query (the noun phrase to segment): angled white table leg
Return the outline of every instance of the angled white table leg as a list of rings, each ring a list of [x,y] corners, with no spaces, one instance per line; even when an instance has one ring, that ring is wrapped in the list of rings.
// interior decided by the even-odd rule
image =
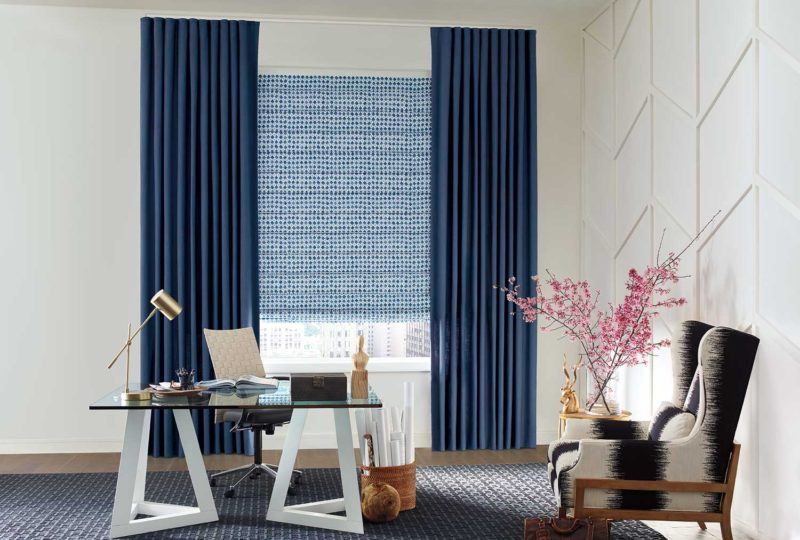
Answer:
[[[363,524],[360,505],[360,497],[357,480],[349,410],[345,408],[333,409],[336,431],[339,463],[343,492],[343,498],[286,506],[286,499],[305,421],[307,416],[307,409],[294,409],[282,452],[277,475],[267,513],[267,520],[334,530],[363,534]],[[331,513],[345,511],[345,516],[331,515]]]
[[[198,505],[193,507],[150,502],[144,500],[150,420],[150,410],[129,410],[118,475],[110,535],[114,538],[209,522],[217,521],[218,517],[192,420],[189,410],[173,410]],[[134,520],[137,514],[152,516]]]

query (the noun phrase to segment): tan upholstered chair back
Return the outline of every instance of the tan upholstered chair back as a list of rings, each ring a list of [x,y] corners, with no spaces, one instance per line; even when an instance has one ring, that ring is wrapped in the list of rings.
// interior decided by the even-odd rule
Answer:
[[[227,330],[216,330],[204,329],[204,333],[216,378],[237,378],[244,375],[253,375],[261,377],[265,377],[265,371],[260,356],[258,345],[252,328],[246,328]]]

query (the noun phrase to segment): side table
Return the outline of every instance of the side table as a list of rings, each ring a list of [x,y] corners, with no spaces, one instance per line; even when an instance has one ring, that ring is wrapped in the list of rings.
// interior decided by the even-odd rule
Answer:
[[[567,419],[578,419],[601,420],[621,420],[625,421],[630,419],[632,412],[623,410],[619,414],[611,415],[601,415],[588,413],[581,409],[575,413],[559,413],[558,439],[560,439],[565,429]]]

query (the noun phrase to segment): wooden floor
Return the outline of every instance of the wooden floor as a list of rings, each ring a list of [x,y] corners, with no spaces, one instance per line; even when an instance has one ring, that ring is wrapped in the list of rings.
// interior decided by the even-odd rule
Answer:
[[[44,454],[0,455],[0,474],[50,473],[117,472],[119,457],[119,453],[81,453],[79,454]],[[509,464],[539,462],[546,462],[546,446],[533,449],[509,450],[498,451],[484,450],[449,452],[434,452],[429,449],[421,448],[416,450],[417,466],[497,464]],[[296,468],[333,468],[338,466],[336,450],[299,450]],[[253,457],[238,455],[209,455],[204,457],[207,470],[224,470],[251,462]],[[148,463],[148,471],[163,471],[186,470],[184,458],[151,458]],[[280,450],[263,451],[263,462],[277,464],[279,462]]]

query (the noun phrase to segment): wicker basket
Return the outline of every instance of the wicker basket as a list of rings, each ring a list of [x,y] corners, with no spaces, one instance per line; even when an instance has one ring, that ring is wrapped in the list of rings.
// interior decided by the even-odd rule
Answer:
[[[361,467],[361,489],[376,482],[382,482],[390,485],[398,491],[401,499],[401,511],[414,509],[416,505],[416,464],[413,462],[409,464],[398,466],[376,467]]]

